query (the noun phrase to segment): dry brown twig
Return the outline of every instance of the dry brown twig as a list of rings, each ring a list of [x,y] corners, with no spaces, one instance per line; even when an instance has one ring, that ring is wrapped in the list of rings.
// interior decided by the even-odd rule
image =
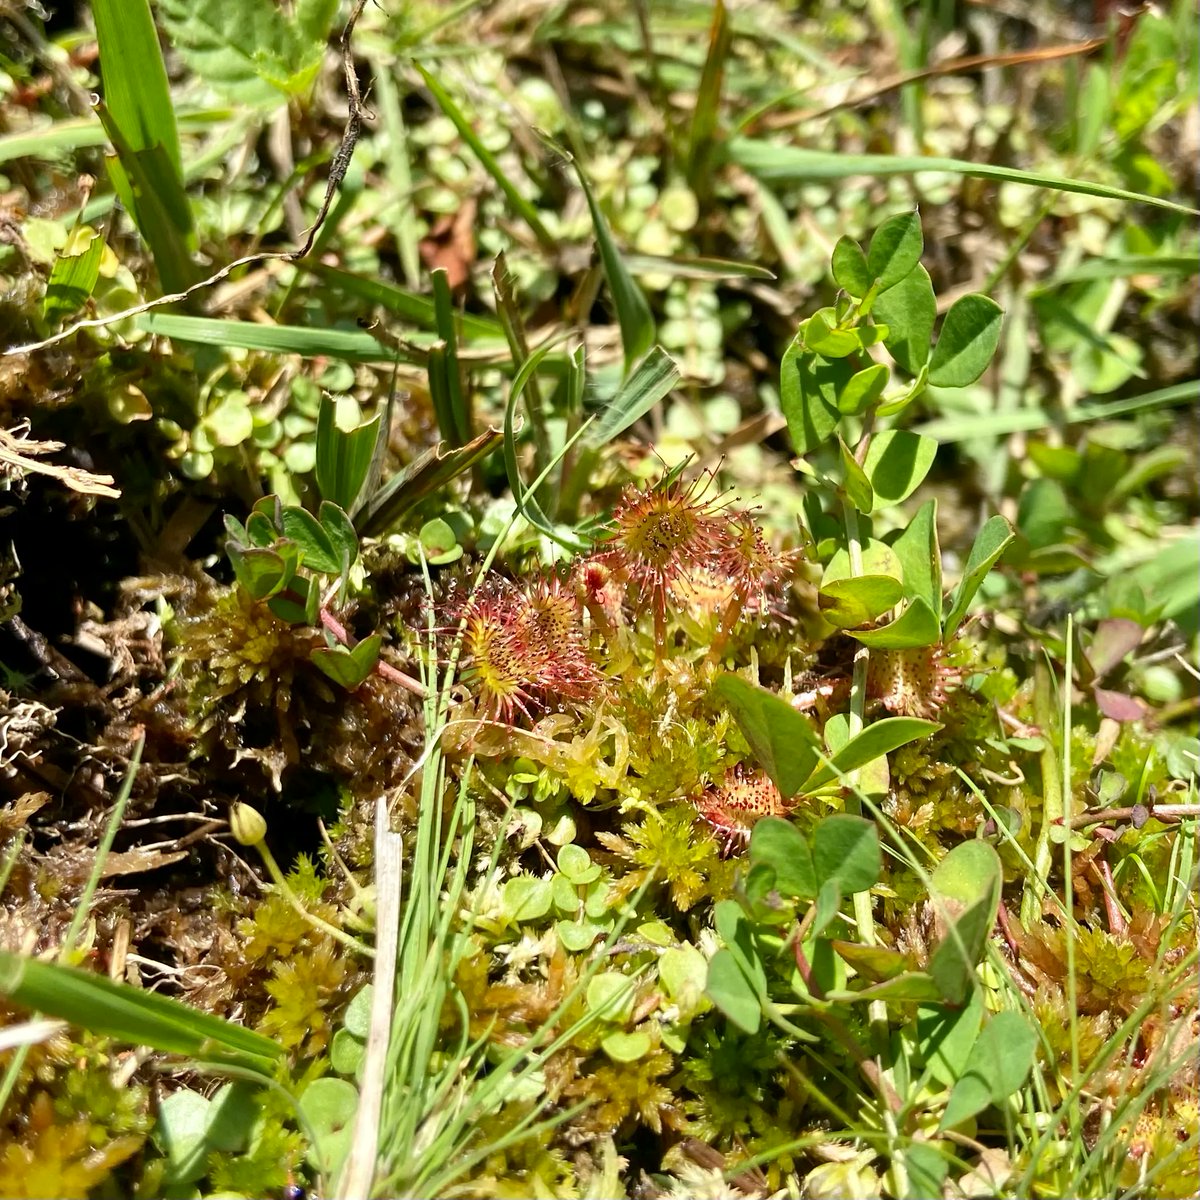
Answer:
[[[0,428],[0,471],[34,472],[49,476],[80,493],[118,499],[121,493],[114,485],[113,476],[92,473],[81,468],[65,466],[39,460],[39,456],[54,453],[64,448],[64,443],[53,441],[36,441],[28,438],[28,425],[8,430]]]

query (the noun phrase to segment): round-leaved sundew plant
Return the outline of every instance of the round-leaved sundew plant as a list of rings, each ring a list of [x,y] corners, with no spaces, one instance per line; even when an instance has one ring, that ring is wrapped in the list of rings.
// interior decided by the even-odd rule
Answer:
[[[725,858],[746,846],[755,823],[764,816],[785,816],[789,807],[776,785],[764,771],[748,769],[740,763],[726,772],[721,786],[711,784],[695,801],[697,810],[702,818],[713,830]]]
[[[673,595],[688,588],[693,575],[720,569],[723,552],[728,549],[730,518],[722,499],[705,495],[712,482],[712,474],[704,474],[687,484],[678,478],[644,493],[628,488],[613,511],[611,534],[599,559],[626,582],[633,605],[651,605],[659,653],[665,644],[667,611]]]
[[[905,649],[877,650],[871,655],[868,678],[868,696],[879,701],[890,714],[932,719],[936,718],[948,701],[950,691],[962,683],[963,669],[947,661],[945,647],[938,644]]]
[[[601,682],[601,674],[589,655],[578,598],[555,577],[537,579],[525,591],[501,579],[488,581],[468,602],[464,616],[463,652],[467,667],[466,680],[475,692],[482,712],[511,724],[518,712],[532,720],[531,708],[585,701],[594,695]]]

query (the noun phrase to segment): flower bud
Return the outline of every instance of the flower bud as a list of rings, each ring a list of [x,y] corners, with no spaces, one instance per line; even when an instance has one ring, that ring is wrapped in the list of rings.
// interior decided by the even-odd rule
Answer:
[[[267,830],[266,820],[256,809],[242,802],[237,802],[232,807],[230,818],[230,827],[235,839],[244,846],[256,846],[264,840]]]

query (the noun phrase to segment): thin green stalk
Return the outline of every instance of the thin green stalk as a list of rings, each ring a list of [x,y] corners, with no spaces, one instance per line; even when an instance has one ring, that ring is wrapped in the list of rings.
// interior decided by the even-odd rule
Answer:
[[[373,958],[376,952],[372,948],[307,910],[291,888],[262,836],[252,842],[239,836],[237,809],[245,810],[247,806],[235,806],[235,813],[232,823],[235,836],[245,844],[253,844],[260,856],[277,890],[290,906],[310,925],[333,938],[352,951]],[[256,813],[255,817],[265,832],[265,824]]]
[[[1022,923],[1028,930],[1039,920],[1041,900],[1048,890],[1048,881],[1053,859],[1051,829],[1063,816],[1062,778],[1059,759],[1051,738],[1047,736],[1041,758],[1043,809],[1034,855],[1034,871],[1026,880],[1021,902],[1020,916]],[[1038,663],[1035,669],[1034,711],[1036,723],[1047,731],[1053,727],[1055,720],[1050,673],[1045,663]]]
[[[869,663],[869,647],[859,643],[854,656],[848,720],[848,737],[853,738],[863,731],[865,721]],[[863,563],[861,539],[857,508],[847,497],[843,502],[848,550],[852,576],[863,575]],[[854,893],[853,900],[856,931],[863,945],[871,946],[877,944],[870,891]],[[886,1001],[872,1000],[868,1008],[869,1021],[877,1050],[886,1043],[888,1024]],[[856,794],[852,792],[846,803],[846,812],[861,815],[862,809]],[[869,434],[865,431],[859,448],[864,453]]]
[[[413,185],[405,125],[394,77],[388,70],[376,70],[372,76],[383,127],[388,139],[384,157],[391,182],[397,210],[388,222],[394,236],[405,282],[409,288],[417,288],[420,280],[419,238],[412,201]]]
[[[1071,755],[1073,669],[1073,614],[1067,614],[1064,673],[1062,691],[1062,725],[1061,824],[1064,832],[1063,843],[1064,899],[1067,913],[1074,911],[1071,829],[1072,806]],[[1076,959],[1076,929],[1073,922],[1067,922],[1064,930],[1067,971],[1066,990],[1070,1037],[1072,1079],[1078,1078],[1080,1062],[1077,995],[1078,989]],[[1073,1138],[1078,1141],[1081,1135],[1079,1105],[1073,1105],[1069,1113]]]
[[[98,847],[93,869],[76,905],[71,922],[58,955],[58,962],[65,964],[73,952],[84,923],[88,917],[93,899],[101,878],[104,866],[117,832],[121,825],[144,749],[145,737],[144,732],[138,739],[108,821]]]

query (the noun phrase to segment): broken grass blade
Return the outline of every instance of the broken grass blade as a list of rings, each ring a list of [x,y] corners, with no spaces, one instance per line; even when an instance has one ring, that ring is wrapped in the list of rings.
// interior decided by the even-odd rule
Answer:
[[[598,448],[617,437],[645,415],[670,392],[680,378],[679,368],[660,346],[654,346],[642,362],[597,415],[595,420],[584,436],[585,445]]]
[[[655,325],[647,300],[630,273],[614,240],[605,218],[580,165],[572,160],[587,202],[592,219],[603,269],[611,292],[621,332],[625,363],[625,372],[627,376],[634,364],[648,352],[655,339]]]
[[[422,500],[459,475],[469,470],[495,449],[502,439],[501,431],[489,428],[466,445],[453,449],[442,443],[428,450],[390,479],[364,503],[355,518],[355,527],[363,536],[380,536],[395,526],[397,522]]]

